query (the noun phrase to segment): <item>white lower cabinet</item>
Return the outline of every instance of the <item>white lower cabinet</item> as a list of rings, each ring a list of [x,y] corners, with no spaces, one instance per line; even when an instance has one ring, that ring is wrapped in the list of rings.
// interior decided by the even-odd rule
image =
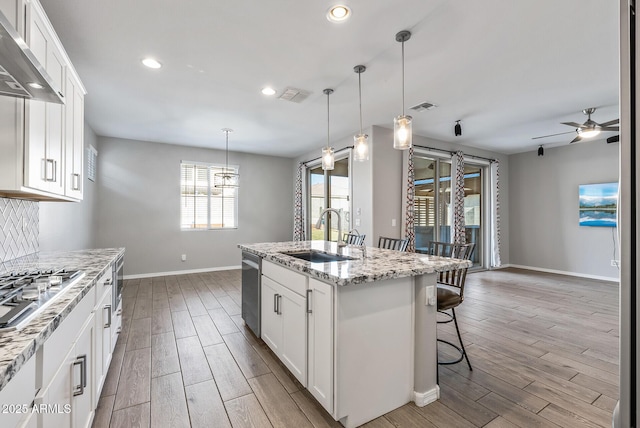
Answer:
[[[93,350],[95,335],[94,315],[92,313],[85,323],[74,345],[67,354],[59,368],[48,385],[41,389],[34,402],[39,419],[38,427],[43,428],[53,428],[68,427],[77,428],[90,426],[93,418],[93,369],[94,359]]]
[[[308,381],[307,388],[316,399],[329,413],[333,413],[334,395],[334,355],[333,351],[334,335],[333,298],[334,286],[310,278],[307,304],[309,308],[308,319]]]
[[[292,272],[285,272],[286,278],[280,275],[281,271],[275,269],[271,274],[274,278],[264,275],[262,276],[261,307],[261,336],[265,342],[280,359],[302,385],[307,386],[307,334],[306,311],[306,297],[292,290],[280,281],[288,283]],[[306,286],[307,278],[302,275],[294,276],[294,283],[299,284],[301,279]],[[269,262],[263,261],[263,273],[264,265]]]

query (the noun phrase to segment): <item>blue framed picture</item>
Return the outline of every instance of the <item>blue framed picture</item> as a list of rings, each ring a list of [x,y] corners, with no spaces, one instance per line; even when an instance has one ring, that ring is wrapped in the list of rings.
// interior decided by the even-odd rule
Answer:
[[[579,226],[605,227],[617,227],[617,212],[618,182],[612,183],[604,183],[579,185]]]

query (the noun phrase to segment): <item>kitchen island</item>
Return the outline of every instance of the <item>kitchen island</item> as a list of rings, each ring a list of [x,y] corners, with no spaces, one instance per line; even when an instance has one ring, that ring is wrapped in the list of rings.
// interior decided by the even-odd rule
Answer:
[[[261,279],[261,337],[293,374],[334,418],[348,428],[358,426],[411,401],[422,407],[438,398],[436,334],[436,272],[471,266],[469,261],[367,247],[349,246],[338,249],[337,243],[322,241],[300,241],[238,245],[244,251],[262,258]],[[310,258],[309,254],[321,254],[322,258],[340,256],[337,261],[313,262],[299,258]]]

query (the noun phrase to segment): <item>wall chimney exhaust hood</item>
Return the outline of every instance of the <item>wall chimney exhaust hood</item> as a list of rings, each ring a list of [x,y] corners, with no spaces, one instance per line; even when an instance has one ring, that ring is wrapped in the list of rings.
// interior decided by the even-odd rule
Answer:
[[[12,26],[4,14],[0,13],[0,95],[64,104],[63,96],[43,67],[38,61],[23,39]]]

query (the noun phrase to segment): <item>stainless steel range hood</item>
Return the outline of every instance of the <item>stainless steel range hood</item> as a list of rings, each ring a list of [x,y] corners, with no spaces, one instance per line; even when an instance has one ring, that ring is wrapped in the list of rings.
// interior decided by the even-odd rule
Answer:
[[[49,102],[64,104],[63,95],[46,72],[44,68],[38,61],[23,39],[12,26],[6,17],[0,11],[0,95],[24,98]]]

